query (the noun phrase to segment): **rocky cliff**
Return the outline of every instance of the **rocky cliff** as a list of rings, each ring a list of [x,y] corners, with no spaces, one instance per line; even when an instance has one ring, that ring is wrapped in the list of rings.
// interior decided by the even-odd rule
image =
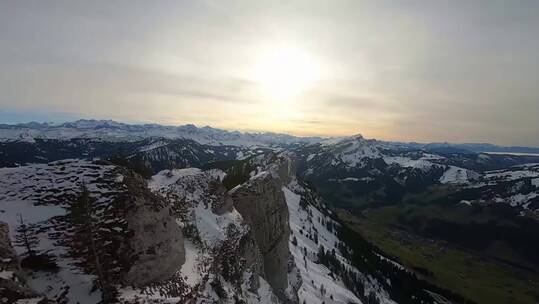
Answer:
[[[185,279],[186,288],[192,295],[209,302],[224,301],[239,299],[246,300],[250,298],[266,297],[268,302],[275,302],[271,288],[265,281],[263,275],[264,261],[251,229],[233,205],[232,199],[221,182],[224,172],[216,170],[204,171],[192,168],[177,170],[165,170],[154,176],[150,183],[150,188],[157,194],[165,198],[172,208],[172,215],[181,226],[185,237],[186,245],[186,263],[179,271],[180,276]]]
[[[278,163],[272,165],[266,170],[253,177],[247,182],[231,190],[231,195],[234,202],[234,206],[252,228],[255,240],[260,250],[264,260],[264,276],[277,294],[282,299],[286,299],[285,291],[288,285],[289,262],[291,258],[288,242],[290,234],[288,209],[282,189],[284,183],[289,177],[288,170],[291,166],[291,160],[279,159]]]
[[[181,266],[185,261],[185,252],[182,231],[172,216],[170,207],[163,198],[148,191],[146,183],[140,176],[129,172],[124,178],[124,182],[127,186],[129,195],[126,218],[131,237],[129,241],[129,246],[132,250],[131,255],[135,259],[125,277],[125,282],[137,286],[143,286],[149,283],[163,280],[172,276]]]

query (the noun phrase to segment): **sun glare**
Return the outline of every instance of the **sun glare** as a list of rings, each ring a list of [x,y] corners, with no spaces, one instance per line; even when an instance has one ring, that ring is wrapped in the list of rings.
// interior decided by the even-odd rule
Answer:
[[[255,68],[256,80],[267,96],[283,101],[289,100],[299,95],[311,86],[315,80],[317,72],[315,63],[308,54],[298,49],[292,48],[279,48],[265,54],[259,61]]]

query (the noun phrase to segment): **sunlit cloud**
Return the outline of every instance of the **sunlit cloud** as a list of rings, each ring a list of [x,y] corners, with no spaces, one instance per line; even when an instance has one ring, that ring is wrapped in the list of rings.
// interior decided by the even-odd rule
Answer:
[[[339,2],[313,1],[265,4],[251,1],[197,1],[165,2],[158,5],[118,1],[97,3],[53,2],[46,5],[28,2],[8,1],[0,3],[0,105],[5,113],[23,113],[29,111],[67,113],[58,117],[88,117],[172,124],[192,123],[239,130],[284,132],[302,135],[345,135],[358,133],[382,139],[428,141],[485,141],[503,144],[539,145],[538,99],[539,67],[538,17],[539,3],[535,1],[473,3],[466,1],[450,1],[441,6],[421,1],[402,4],[391,1],[347,1]]]

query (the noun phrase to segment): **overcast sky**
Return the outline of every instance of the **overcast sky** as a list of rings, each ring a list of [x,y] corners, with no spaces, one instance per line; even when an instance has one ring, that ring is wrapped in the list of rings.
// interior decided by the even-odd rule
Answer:
[[[126,122],[154,122],[166,124],[194,124],[249,131],[273,131],[304,135],[344,135],[360,133],[367,137],[390,140],[416,141],[489,142],[506,145],[539,145],[539,1],[452,0],[436,1],[133,1],[4,1],[0,2],[0,121],[8,123],[31,120],[57,121],[84,118],[113,119]],[[285,98],[261,89],[260,74],[271,68],[257,69],[268,62],[268,55],[283,50],[295,50],[294,61],[308,60],[310,77],[293,96]],[[270,71],[293,83],[296,71]]]

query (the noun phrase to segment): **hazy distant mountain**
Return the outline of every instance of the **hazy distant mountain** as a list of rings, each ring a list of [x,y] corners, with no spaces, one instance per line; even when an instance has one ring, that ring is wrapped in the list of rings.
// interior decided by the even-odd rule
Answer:
[[[58,123],[40,123],[34,122],[12,125],[0,124],[0,141],[33,141],[37,139],[69,139],[78,138],[97,139],[105,141],[136,141],[153,137],[175,139],[190,139],[202,144],[244,146],[258,146],[273,147],[302,144],[312,144],[326,141],[333,142],[345,139],[349,137],[335,137],[331,138],[315,137],[302,137],[269,132],[257,133],[230,131],[209,127],[198,127],[191,124],[179,126],[168,126],[156,124],[129,124],[121,123],[110,120],[79,120],[74,122]],[[441,143],[421,143],[385,142],[389,145],[406,149],[420,149],[447,154],[454,153],[504,152],[511,153],[539,153],[539,147],[506,147],[485,143],[467,143],[463,144]]]
[[[430,150],[446,151],[447,153],[468,151],[469,152],[497,152],[504,153],[502,152],[511,153],[532,153],[536,154],[539,153],[539,147],[510,146],[498,146],[493,144],[485,143],[465,143],[461,144],[443,143],[429,143],[425,144],[419,143],[403,143],[403,145]]]
[[[181,138],[194,140],[202,144],[247,146],[264,146],[283,145],[299,143],[311,143],[321,141],[320,137],[298,137],[284,134],[270,133],[244,133],[236,131],[229,131],[213,128],[208,126],[199,128],[191,124],[180,126],[166,126],[155,124],[127,124],[106,120],[78,120],[78,121],[59,124],[45,123],[31,123],[12,125],[0,125],[0,140],[5,141],[11,140],[30,141],[37,139],[66,139],[79,138],[98,139],[108,141],[134,141],[152,137],[175,139]]]

